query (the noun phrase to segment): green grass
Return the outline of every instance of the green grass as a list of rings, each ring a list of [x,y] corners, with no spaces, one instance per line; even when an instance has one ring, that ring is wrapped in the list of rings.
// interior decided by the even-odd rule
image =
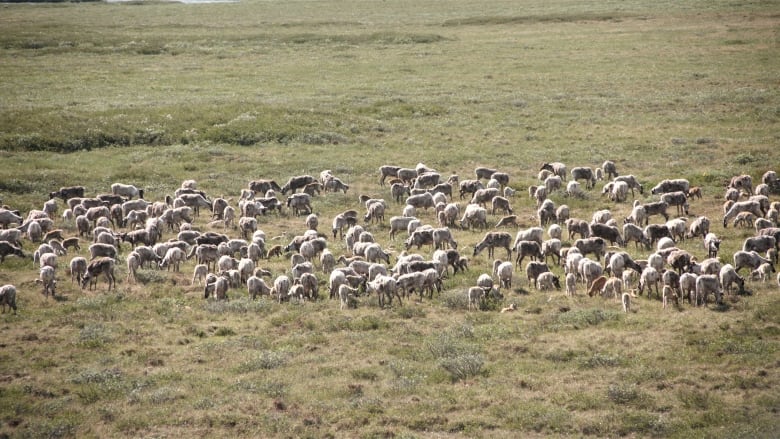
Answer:
[[[562,161],[570,166],[597,166],[609,158],[648,187],[665,178],[684,177],[703,188],[704,199],[691,202],[692,215],[708,215],[721,238],[724,262],[753,231],[720,226],[723,185],[732,175],[780,170],[777,17],[772,2],[510,1],[472,2],[244,1],[238,3],[190,5],[163,2],[0,4],[0,199],[22,212],[40,208],[50,192],[66,185],[83,184],[89,194],[106,193],[114,181],[145,187],[148,200],[161,200],[191,177],[211,196],[229,198],[233,206],[249,180],[268,177],[282,183],[290,176],[330,169],[350,186],[348,194],[327,194],[313,199],[324,233],[336,212],[358,208],[358,194],[390,199],[389,189],[377,185],[379,165],[425,163],[443,174],[472,178],[474,166],[492,166],[508,172],[519,195],[511,201],[523,227],[536,224],[534,203],[525,195],[543,161]],[[265,297],[251,302],[243,290],[231,290],[229,302],[204,301],[202,287],[190,285],[191,260],[178,273],[141,269],[137,285],[125,282],[124,249],[120,257],[117,291],[83,291],[71,283],[65,266],[73,254],[60,258],[57,300],[43,298],[32,261],[9,257],[1,264],[0,283],[18,286],[19,313],[0,316],[4,337],[0,358],[0,435],[15,437],[574,437],[773,437],[776,423],[780,304],[777,285],[747,282],[748,294],[729,297],[723,307],[661,309],[660,300],[638,297],[627,315],[615,301],[536,291],[519,270],[503,301],[469,313],[464,292],[493,264],[484,252],[470,260],[468,272],[447,278],[441,295],[379,310],[376,298],[360,297],[358,308],[341,311],[335,301],[279,304]],[[593,210],[609,208],[619,221],[630,212],[630,203],[616,205],[598,196],[599,186],[580,201],[553,194],[555,204],[569,204],[575,217],[589,219]],[[304,229],[304,221],[286,212],[257,219],[272,244],[285,244]],[[395,256],[403,250],[402,237],[390,242],[387,222],[366,227]],[[460,252],[470,257],[483,232],[455,230]],[[290,272],[287,258],[260,262],[275,275]],[[678,244],[703,259],[699,240]],[[328,239],[335,255],[346,254],[344,241]],[[57,220],[67,236],[76,235],[75,225]],[[207,211],[193,225],[207,231]],[[420,212],[422,221],[436,224],[433,212]],[[496,312],[510,303],[518,304],[515,313]],[[326,294],[326,276],[318,274],[321,295]],[[650,253],[628,247],[635,259]],[[392,202],[388,217],[401,211]]]

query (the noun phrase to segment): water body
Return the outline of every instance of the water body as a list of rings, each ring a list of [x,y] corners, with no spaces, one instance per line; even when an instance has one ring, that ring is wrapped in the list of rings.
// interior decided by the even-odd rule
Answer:
[[[165,0],[173,3],[192,4],[202,4],[225,3],[237,3],[241,0]],[[135,0],[103,0],[107,3],[126,3],[130,2],[139,3],[144,3],[143,1]]]
[[[186,4],[198,4],[219,3],[237,3],[240,1],[238,0],[172,0],[170,1]]]

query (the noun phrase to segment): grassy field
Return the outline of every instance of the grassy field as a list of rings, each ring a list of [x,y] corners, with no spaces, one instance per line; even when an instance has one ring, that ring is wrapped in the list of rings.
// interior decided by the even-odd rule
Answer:
[[[234,205],[249,180],[268,177],[282,183],[290,176],[330,169],[351,186],[348,193],[317,196],[313,205],[326,234],[335,213],[360,207],[359,193],[390,199],[389,189],[378,185],[378,166],[426,164],[444,174],[472,178],[475,165],[506,170],[519,194],[511,201],[524,228],[535,224],[535,206],[526,194],[544,160],[594,167],[611,158],[622,174],[634,174],[648,188],[665,178],[683,177],[704,189],[704,199],[692,201],[691,216],[707,215],[723,242],[721,257],[726,263],[753,230],[721,227],[724,181],[745,172],[757,180],[769,168],[780,172],[780,54],[778,50],[780,17],[774,1],[455,1],[253,1],[192,5],[162,2],[0,5],[0,199],[17,210],[40,209],[49,192],[68,185],[83,184],[90,195],[107,192],[114,181],[145,187],[148,200],[161,200],[191,177],[212,197],[230,197]],[[191,260],[177,273],[141,269],[137,285],[125,280],[126,245],[120,256],[117,291],[83,291],[71,282],[66,266],[72,254],[60,258],[57,299],[43,298],[32,260],[9,257],[0,265],[0,283],[17,285],[19,313],[0,315],[0,436],[17,437],[708,437],[777,437],[780,306],[777,283],[748,282],[746,293],[729,297],[723,306],[662,308],[658,298],[638,297],[628,315],[613,301],[548,292],[532,289],[520,268],[502,303],[483,311],[466,311],[465,290],[493,265],[485,253],[471,258],[469,272],[446,278],[442,295],[380,310],[374,298],[362,297],[358,309],[340,310],[336,301],[278,304],[266,298],[250,301],[243,290],[230,291],[230,302],[204,301],[202,287],[190,285]],[[599,196],[600,184],[581,201],[554,194],[555,204],[569,204],[573,216],[589,220],[593,211],[609,208],[620,222],[630,211],[630,203],[615,204]],[[305,230],[303,219],[286,213],[258,218],[272,244],[284,244]],[[387,221],[366,227],[396,255],[404,249],[401,240],[389,241]],[[470,256],[483,231],[454,230],[462,254]],[[260,263],[276,275],[290,272],[288,259],[276,258]],[[678,244],[703,260],[700,240]],[[343,241],[328,240],[335,255],[348,254]],[[73,223],[57,220],[68,236],[77,235]],[[502,314],[496,308],[516,302],[518,312]],[[421,212],[422,221],[436,224],[433,212]],[[402,205],[393,203],[386,218],[400,213]],[[205,213],[193,225],[208,230]],[[650,252],[627,248],[636,259]],[[36,246],[26,240],[25,251],[31,255]],[[319,274],[322,296],[328,277]]]

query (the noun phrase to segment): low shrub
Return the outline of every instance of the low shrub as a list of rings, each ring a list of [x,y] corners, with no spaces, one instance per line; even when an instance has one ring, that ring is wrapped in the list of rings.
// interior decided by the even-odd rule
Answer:
[[[439,361],[439,365],[449,373],[454,381],[462,380],[480,374],[484,363],[484,359],[481,354],[464,354],[444,358]]]
[[[288,356],[286,353],[274,351],[263,351],[252,355],[237,367],[237,373],[245,373],[262,370],[276,369],[286,364]]]

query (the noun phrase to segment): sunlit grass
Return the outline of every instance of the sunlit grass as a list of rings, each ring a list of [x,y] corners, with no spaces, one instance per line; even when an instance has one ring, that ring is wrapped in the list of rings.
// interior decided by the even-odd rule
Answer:
[[[534,201],[526,195],[543,161],[595,167],[608,158],[646,185],[642,202],[655,199],[647,190],[661,179],[681,176],[703,188],[704,199],[691,202],[692,215],[707,215],[723,241],[724,262],[754,230],[720,226],[723,185],[734,174],[779,170],[776,17],[769,2],[588,2],[562,0],[554,2],[255,2],[191,5],[157,2],[2,6],[0,25],[0,199],[23,212],[40,208],[51,190],[81,184],[90,195],[107,192],[114,181],[145,187],[148,200],[162,200],[190,177],[212,197],[225,196],[234,205],[249,180],[268,177],[282,184],[289,176],[331,170],[350,186],[348,193],[315,196],[313,206],[326,236],[335,213],[357,208],[359,194],[390,199],[389,189],[378,186],[378,166],[427,164],[443,173],[472,179],[475,166],[493,166],[508,172],[517,194],[511,202],[524,228],[536,224]],[[245,289],[229,291],[230,302],[203,301],[203,287],[190,285],[193,261],[184,263],[181,274],[142,268],[137,285],[126,282],[126,244],[117,267],[118,291],[81,291],[64,269],[73,254],[61,257],[57,299],[43,297],[33,262],[9,256],[2,264],[0,283],[19,287],[19,314],[0,316],[5,335],[0,357],[0,435],[27,437],[149,437],[153,436],[298,437],[558,436],[769,437],[774,432],[778,402],[776,364],[780,315],[777,287],[748,281],[748,294],[731,296],[723,307],[661,309],[660,300],[638,297],[627,315],[615,301],[551,293],[534,291],[520,268],[502,302],[469,312],[465,292],[493,264],[485,253],[471,259],[468,272],[447,278],[441,295],[379,309],[375,298],[361,297],[357,309],[340,311],[334,301],[280,304],[267,298],[250,300]],[[609,208],[620,222],[631,210],[631,202],[614,204],[599,195],[600,185],[581,200],[553,194],[555,205],[568,204],[574,217],[590,220],[593,210]],[[272,245],[284,245],[304,230],[304,220],[287,212],[257,218]],[[390,242],[386,224],[365,226],[395,257],[404,249],[401,236]],[[483,232],[455,230],[461,253],[470,257]],[[275,275],[290,272],[287,257],[259,262]],[[699,239],[677,244],[703,258]],[[337,255],[346,253],[344,241],[329,239],[328,246]],[[436,224],[434,212],[417,212],[425,223]],[[208,210],[193,225],[207,231]],[[645,258],[650,252],[628,247],[634,258]],[[496,312],[511,302],[518,306],[513,314]],[[321,296],[327,294],[326,276],[319,273]],[[70,237],[76,230],[57,220]]]

